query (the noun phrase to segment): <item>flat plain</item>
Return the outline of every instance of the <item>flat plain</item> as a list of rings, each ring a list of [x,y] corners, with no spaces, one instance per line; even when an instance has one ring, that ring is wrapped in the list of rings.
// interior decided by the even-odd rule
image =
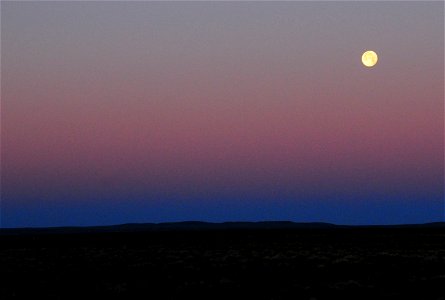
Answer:
[[[0,295],[2,299],[40,297],[48,299],[61,299],[87,297],[181,299],[188,297],[211,299],[245,298],[274,299],[445,299],[445,230],[444,226],[422,227],[356,227],[304,226],[300,228],[285,226],[230,226],[208,227],[195,223],[193,226],[177,226],[161,228],[139,226],[115,227],[108,229],[86,228],[80,229],[0,230],[0,272],[2,277]]]

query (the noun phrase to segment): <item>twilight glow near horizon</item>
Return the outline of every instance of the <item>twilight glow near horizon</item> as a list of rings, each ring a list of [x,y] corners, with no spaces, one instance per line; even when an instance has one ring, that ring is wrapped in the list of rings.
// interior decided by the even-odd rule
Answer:
[[[289,220],[299,222],[330,222],[340,224],[385,224],[444,221],[444,2],[90,2],[1,2],[1,198],[2,227],[118,224],[134,222]],[[366,49],[378,52],[378,62],[372,69],[362,65],[361,56]]]

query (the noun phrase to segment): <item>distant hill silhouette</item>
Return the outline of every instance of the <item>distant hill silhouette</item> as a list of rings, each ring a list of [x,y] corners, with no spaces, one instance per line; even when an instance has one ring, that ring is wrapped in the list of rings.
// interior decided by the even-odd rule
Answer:
[[[75,227],[47,227],[25,228],[4,228],[0,229],[0,235],[29,234],[47,234],[92,233],[119,232],[163,231],[198,230],[286,230],[309,229],[352,229],[367,228],[382,229],[386,228],[390,229],[405,228],[417,229],[424,228],[445,228],[445,222],[436,222],[420,224],[379,225],[339,225],[321,222],[309,222],[305,223],[286,221],[272,221],[250,222],[226,222],[218,223],[195,221],[185,221],[181,222],[149,223],[131,223],[115,225],[103,226]]]

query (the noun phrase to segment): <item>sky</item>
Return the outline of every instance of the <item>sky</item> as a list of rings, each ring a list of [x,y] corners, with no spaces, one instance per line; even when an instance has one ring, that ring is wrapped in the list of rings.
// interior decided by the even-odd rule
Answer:
[[[212,222],[282,220],[344,224],[393,224],[444,221],[444,2],[62,2],[7,2],[1,1],[1,222],[3,227],[68,226],[102,225],[138,222],[163,222],[195,220]],[[369,69],[361,64],[361,54],[371,49],[379,55],[378,64]]]

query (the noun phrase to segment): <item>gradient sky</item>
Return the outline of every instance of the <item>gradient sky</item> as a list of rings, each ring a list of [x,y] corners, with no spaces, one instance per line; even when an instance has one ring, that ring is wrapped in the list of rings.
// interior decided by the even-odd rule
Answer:
[[[156,222],[189,220],[232,221],[290,220],[299,222],[320,221],[342,224],[384,224],[444,221],[444,2],[131,2],[1,2],[1,212],[3,227],[115,224],[130,222]],[[361,54],[370,48],[379,54],[379,62],[373,69],[361,65]]]

